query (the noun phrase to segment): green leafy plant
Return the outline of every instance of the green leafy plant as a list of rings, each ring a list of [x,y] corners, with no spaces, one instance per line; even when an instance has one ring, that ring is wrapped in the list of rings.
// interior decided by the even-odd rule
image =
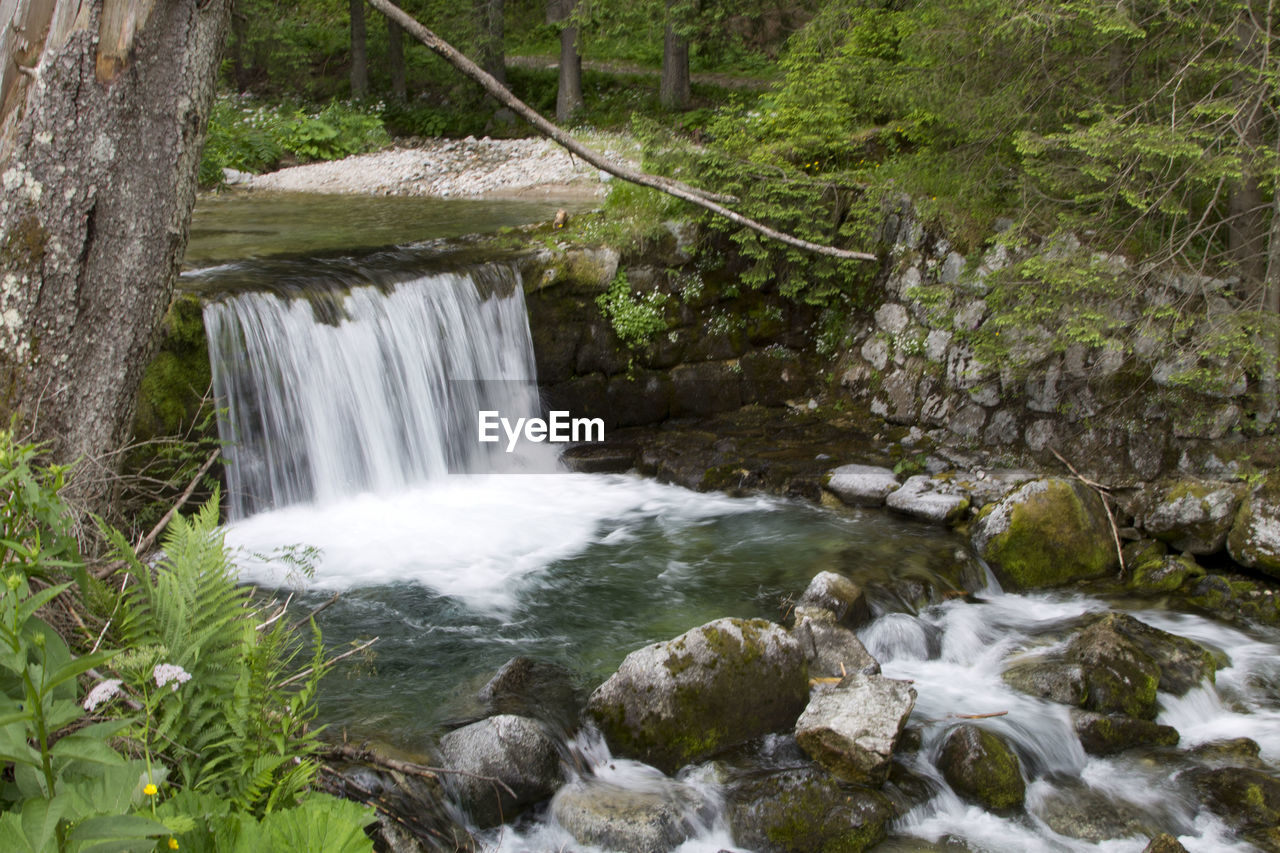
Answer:
[[[602,314],[609,322],[621,341],[630,349],[635,350],[646,346],[660,333],[666,330],[667,326],[664,311],[670,299],[670,295],[655,290],[643,295],[634,294],[625,273],[620,270],[611,283],[607,291],[597,297],[596,303]]]

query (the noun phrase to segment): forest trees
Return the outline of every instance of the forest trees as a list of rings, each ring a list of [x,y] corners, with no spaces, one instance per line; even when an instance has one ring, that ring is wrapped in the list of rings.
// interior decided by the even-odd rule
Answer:
[[[48,442],[54,461],[111,467],[108,455],[123,444],[131,424],[136,392],[159,318],[166,308],[187,238],[200,154],[228,17],[229,0],[153,3],[146,0],[33,0],[18,5],[15,19],[1,33],[0,179],[4,188],[0,214],[0,420],[17,419],[18,428]],[[99,509],[105,480],[84,469],[74,483],[87,507]]]

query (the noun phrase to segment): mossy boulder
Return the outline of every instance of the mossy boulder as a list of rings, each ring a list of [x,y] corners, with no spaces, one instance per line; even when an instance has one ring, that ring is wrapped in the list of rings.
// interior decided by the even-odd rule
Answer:
[[[637,758],[668,772],[765,733],[790,729],[808,700],[808,677],[804,654],[798,642],[779,626],[763,620],[721,619],[691,630],[672,640],[650,645],[629,654],[616,673],[597,688],[588,701],[588,712],[597,723],[617,755]]]
[[[974,725],[960,725],[947,736],[942,748],[938,763],[944,777],[959,796],[998,813],[1021,807],[1025,799],[1025,785],[1019,759],[1001,736]]]
[[[1242,484],[1192,479],[1184,479],[1149,485],[1140,490],[1129,506],[1137,527],[1176,550],[1200,555],[1216,553],[1223,548],[1239,508],[1244,489]]]
[[[1256,622],[1273,626],[1280,626],[1280,589],[1275,582],[1267,583],[1237,574],[1219,574],[1215,573],[1199,579],[1183,591],[1188,604],[1209,612],[1222,619],[1241,622]]]
[[[1037,657],[1029,659],[1016,661],[1002,672],[1002,679],[1013,688],[1030,695],[1071,706],[1081,706],[1085,700],[1087,691],[1083,669],[1080,665],[1046,657]]]
[[[1243,837],[1265,850],[1280,851],[1280,779],[1260,770],[1236,767],[1196,768],[1183,775],[1205,804]]]
[[[558,822],[579,842],[608,850],[625,850],[634,853],[666,853],[696,833],[696,828],[714,819],[714,810],[709,802],[692,787],[655,774],[641,786],[622,786],[597,777],[580,778],[561,788],[552,799],[550,810]]]
[[[1151,838],[1147,846],[1143,849],[1142,853],[1187,853],[1186,848],[1173,836],[1167,833],[1161,833]]]
[[[1280,474],[1271,473],[1243,499],[1227,539],[1227,547],[1231,557],[1239,564],[1260,571],[1273,577],[1280,578]]]
[[[1074,728],[1084,750],[1093,755],[1112,755],[1135,747],[1152,746],[1176,746],[1181,736],[1175,728],[1150,721],[1119,715],[1080,712],[1073,715]]]
[[[1023,589],[1059,586],[1081,579],[1099,577],[1117,569],[1118,559],[1105,507],[1097,494],[1079,482],[1057,477],[1031,481],[983,510],[973,527],[972,540],[977,551],[1006,582]]]
[[[1064,780],[1045,790],[1033,808],[1036,815],[1058,834],[1096,844],[1109,840],[1150,834],[1153,828],[1141,809],[1135,805],[1081,783],[1071,783]]]
[[[1207,572],[1190,557],[1185,555],[1168,555],[1156,560],[1149,560],[1133,565],[1127,565],[1128,573],[1127,586],[1136,591],[1147,593],[1165,593],[1177,591],[1189,582],[1204,577]]]
[[[886,837],[886,824],[898,815],[890,799],[878,791],[843,783],[815,768],[796,768],[749,777],[729,786],[727,811],[735,842],[740,846],[763,853],[859,853],[876,845]]]

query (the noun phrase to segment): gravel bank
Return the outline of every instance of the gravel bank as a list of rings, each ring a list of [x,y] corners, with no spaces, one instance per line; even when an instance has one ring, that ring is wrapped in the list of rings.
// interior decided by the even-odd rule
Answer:
[[[546,139],[495,139],[469,137],[459,140],[425,140],[418,145],[284,169],[252,178],[246,185],[252,190],[326,193],[481,198],[559,198],[603,196],[608,176]],[[598,134],[579,139],[614,161],[634,165],[638,155],[634,142],[626,137]]]

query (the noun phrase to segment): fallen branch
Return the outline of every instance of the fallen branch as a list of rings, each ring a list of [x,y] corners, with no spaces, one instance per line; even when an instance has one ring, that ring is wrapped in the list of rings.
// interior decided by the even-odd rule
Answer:
[[[320,613],[338,601],[340,597],[341,593],[335,592],[332,597],[312,610],[304,617],[293,623],[292,628],[296,630],[302,627]]]
[[[629,182],[648,187],[689,202],[769,238],[797,248],[835,258],[876,261],[878,257],[871,253],[857,252],[811,242],[776,230],[724,207],[724,203],[737,202],[736,198],[707,192],[680,182],[652,175],[615,164],[574,139],[566,132],[520,100],[493,77],[452,46],[388,0],[368,0],[370,5],[402,28],[464,75],[481,85],[490,96],[522,117],[542,134],[597,168]]]
[[[148,534],[138,541],[133,550],[140,556],[152,547],[159,535],[177,512],[181,509],[190,498],[204,475],[209,469],[220,454],[220,448],[215,448],[209,455],[177,501],[165,514]]]
[[[344,659],[356,654],[377,642],[379,638],[376,637],[339,655],[325,662],[323,666],[327,668]],[[309,667],[280,682],[278,686],[283,687],[302,679],[314,673],[314,667]]]
[[[1082,483],[1095,491],[1101,500],[1108,518],[1119,563],[1119,571],[1121,578],[1127,572],[1117,524],[1109,502],[1109,489],[1101,484],[1084,477],[1054,448],[1050,445],[1049,450]]]
[[[487,782],[499,786],[515,797],[515,792],[504,782],[498,778],[456,769],[435,767],[404,761],[383,756],[366,749],[360,749],[344,744],[327,744],[325,754],[356,763],[374,765],[405,774],[434,779],[441,775],[459,775]]]
[[[957,713],[948,715],[949,718],[970,720],[987,719],[1000,717],[1008,715],[1009,711],[1002,711],[978,714],[961,714]]]

